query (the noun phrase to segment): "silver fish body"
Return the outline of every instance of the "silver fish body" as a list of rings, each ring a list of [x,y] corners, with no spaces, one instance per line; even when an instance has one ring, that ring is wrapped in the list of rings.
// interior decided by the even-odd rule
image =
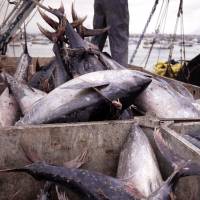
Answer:
[[[0,106],[1,104],[0,113],[0,127],[11,126],[15,123],[19,115],[20,110],[19,107],[19,106],[14,97],[11,93],[10,93],[8,88],[6,88],[0,97]],[[28,53],[23,53],[20,58],[17,67],[15,74],[15,78],[20,81],[26,81],[28,77],[28,68],[30,64],[31,60],[30,55],[29,57]]]
[[[10,88],[12,92],[12,93],[20,106],[21,110],[23,114],[27,113],[31,108],[33,104],[46,95],[46,93],[36,89],[32,88],[31,88],[27,85],[16,80],[15,78],[5,72],[0,75],[3,77],[5,77]]]
[[[28,70],[31,63],[32,59],[28,53],[23,53],[20,58],[17,66],[18,66],[17,68],[14,76],[17,80],[22,81],[22,80],[27,81],[28,75]]]
[[[148,197],[151,193],[155,191],[161,186],[163,181],[161,176],[156,158],[152,148],[146,136],[141,128],[137,125],[133,125],[130,133],[129,133],[127,141],[125,143],[121,152],[118,166],[117,177],[134,186],[144,197]]]
[[[53,50],[55,54],[56,58],[55,63],[54,61],[55,69],[55,79],[54,83],[55,87],[57,87],[61,85],[70,79],[69,76],[66,71],[65,68],[63,60],[61,56],[61,51],[59,50],[59,46],[58,44],[54,44]]]
[[[0,127],[13,126],[15,122],[18,115],[18,106],[16,101],[13,95],[11,94],[10,93],[8,88],[6,88],[3,92],[0,97]]]
[[[31,111],[26,114],[17,124],[39,124],[49,122],[58,118],[61,116],[69,114],[76,111],[96,104],[100,102],[105,101],[104,98],[91,88],[98,87],[102,94],[108,98],[112,100],[127,96],[140,91],[150,83],[151,79],[142,75],[141,73],[135,71],[129,70],[111,70],[109,71],[102,71],[89,73],[78,77],[69,81],[50,92],[47,96],[40,100],[32,107]]]
[[[138,96],[134,101],[134,104],[137,106],[141,109],[147,112],[156,114],[157,117],[164,118],[199,118],[200,116],[200,112],[196,109],[194,105],[192,105],[192,101],[176,91],[167,83],[163,82],[153,79],[150,85],[142,92]]]

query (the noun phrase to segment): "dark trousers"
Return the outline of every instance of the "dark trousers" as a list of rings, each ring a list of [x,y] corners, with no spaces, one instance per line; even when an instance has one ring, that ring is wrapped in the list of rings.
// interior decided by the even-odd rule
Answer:
[[[94,28],[103,28],[107,26],[111,27],[110,28],[108,32],[103,34],[99,36],[95,36],[92,40],[92,43],[96,44],[102,52],[103,47],[104,47],[107,36],[108,35],[109,37],[110,47],[112,58],[122,65],[127,67],[128,61],[128,51],[129,29],[129,17],[128,4],[128,0],[95,0],[94,7],[94,17],[93,24]]]

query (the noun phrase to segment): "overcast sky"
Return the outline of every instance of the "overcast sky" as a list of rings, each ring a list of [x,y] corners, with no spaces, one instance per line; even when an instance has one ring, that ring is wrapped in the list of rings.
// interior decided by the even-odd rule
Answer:
[[[155,0],[129,0],[130,25],[129,30],[130,28],[130,33],[141,33],[143,29],[151,10]],[[200,34],[200,25],[199,21],[200,17],[200,0],[183,0],[184,6],[183,10],[184,14],[184,23],[185,33],[190,34]],[[92,29],[93,12],[93,8],[94,0],[75,0],[75,6],[77,13],[81,16],[88,16],[84,24],[88,27]],[[176,19],[177,12],[179,4],[179,0],[170,0],[168,16],[166,22],[165,31],[160,31],[166,33],[173,33]],[[43,21],[38,14],[33,18],[33,19],[27,28],[28,32],[39,32],[35,22],[38,22],[48,28],[48,27]],[[158,14],[163,0],[159,0],[159,4],[148,29],[147,32],[151,33],[155,32],[156,24],[158,18]],[[44,5],[49,5],[53,7],[59,7],[60,3],[60,0],[44,0]],[[67,15],[70,19],[71,10],[71,6],[72,0],[63,0],[66,10]],[[180,27],[177,32],[180,33]],[[164,23],[162,23],[161,29],[163,29],[162,27]],[[2,1],[4,0],[0,0],[0,2]]]

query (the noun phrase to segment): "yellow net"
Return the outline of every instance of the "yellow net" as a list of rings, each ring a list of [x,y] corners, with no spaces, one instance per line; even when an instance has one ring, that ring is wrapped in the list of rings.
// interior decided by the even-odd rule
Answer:
[[[158,75],[170,77],[172,77],[172,73],[174,77],[178,77],[177,76],[180,71],[182,67],[183,66],[179,63],[173,64],[169,64],[168,62],[160,61],[156,63],[154,67],[154,73]]]

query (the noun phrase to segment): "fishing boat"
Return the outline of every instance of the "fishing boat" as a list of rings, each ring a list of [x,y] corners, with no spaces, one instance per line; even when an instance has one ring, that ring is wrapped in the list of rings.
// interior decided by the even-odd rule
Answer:
[[[170,43],[169,42],[160,40],[161,41],[156,41],[153,45],[153,41],[151,40],[145,40],[143,43],[143,48],[147,48],[148,49],[153,47],[155,49],[170,49]]]
[[[181,41],[179,42],[178,43],[179,46],[192,47],[193,46],[193,42],[191,41],[183,41],[185,42]]]
[[[9,46],[14,47],[21,47],[22,45],[22,43],[18,42],[13,42],[12,44],[12,42],[8,44]]]

